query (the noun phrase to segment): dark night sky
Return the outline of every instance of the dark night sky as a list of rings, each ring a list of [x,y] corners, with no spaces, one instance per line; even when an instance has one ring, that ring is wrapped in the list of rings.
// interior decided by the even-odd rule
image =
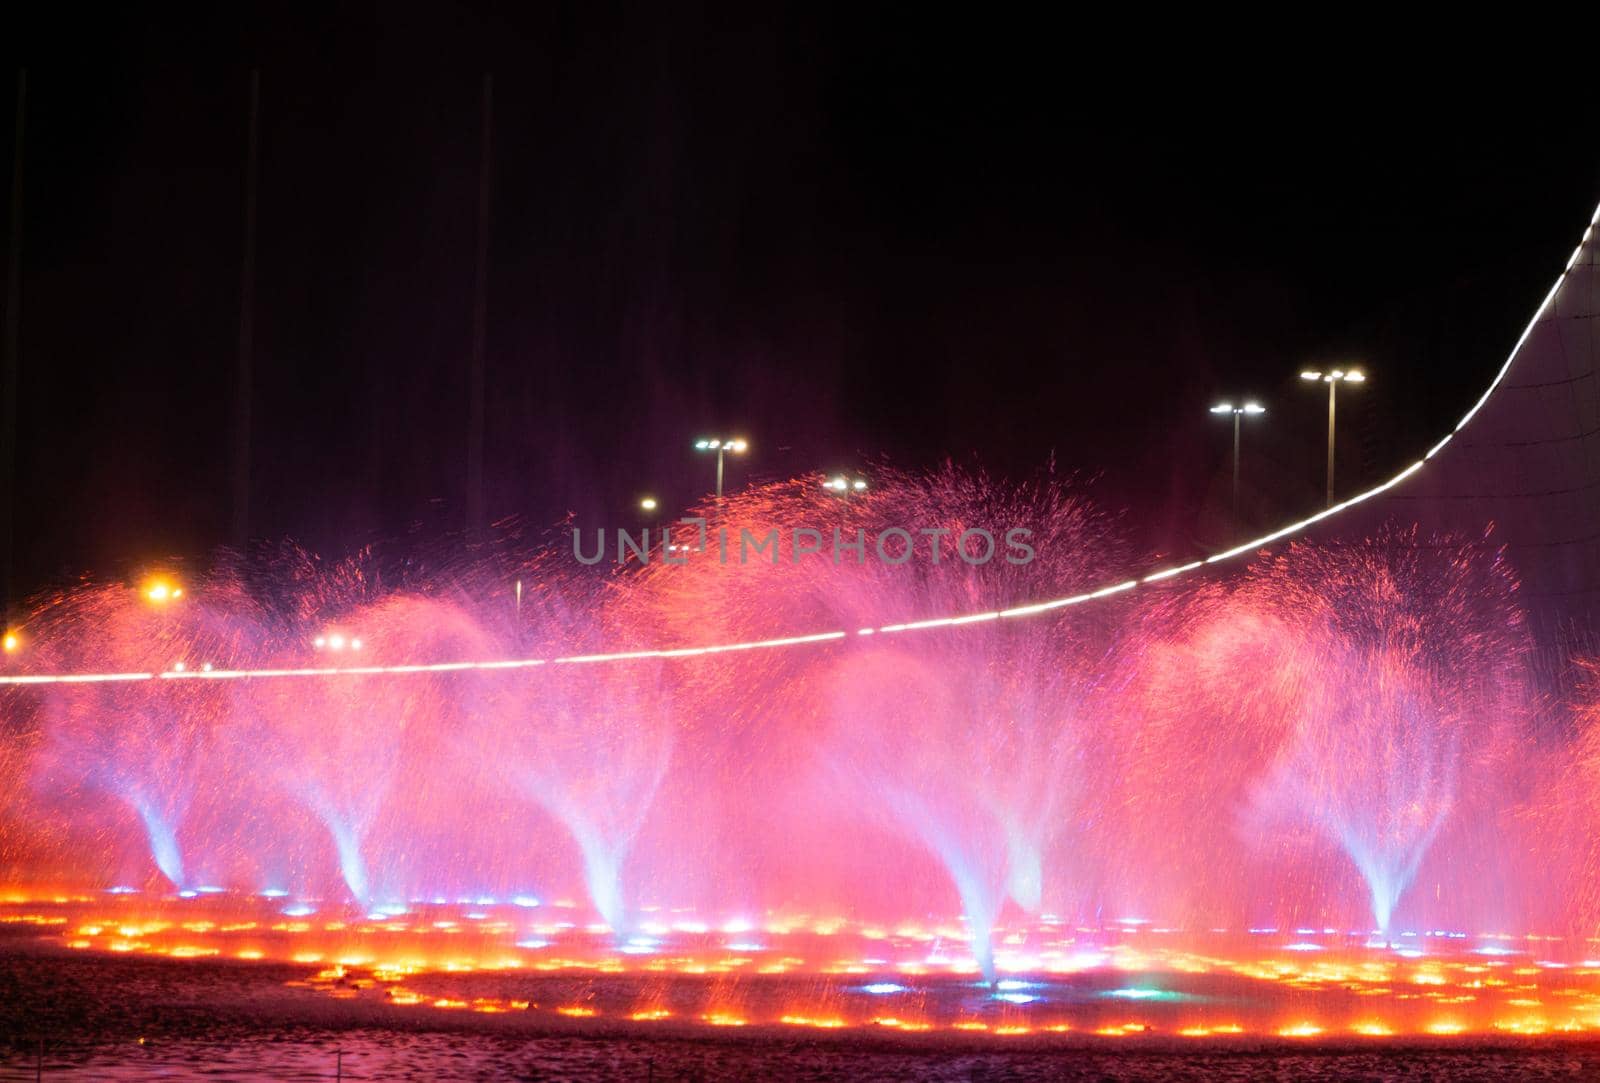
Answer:
[[[1545,81],[1509,90],[1480,57],[1372,51],[1355,40],[1337,60],[1292,54],[1268,65],[1239,56],[1006,21],[941,25],[827,16],[806,5],[781,14],[583,7],[494,16],[438,7],[337,6],[295,27],[238,12],[165,25],[133,15],[67,52],[65,26],[23,34],[30,69],[19,443],[18,570],[23,586],[167,555],[198,556],[226,539],[228,427],[238,309],[248,68],[262,68],[262,154],[256,336],[254,531],[334,552],[415,529],[433,537],[462,523],[480,74],[494,72],[496,108],[489,308],[489,514],[626,524],[642,491],[678,508],[710,487],[711,464],[690,449],[696,435],[734,430],[754,443],[732,482],[887,461],[916,468],[947,457],[1020,476],[1047,462],[1087,474],[1145,549],[1187,553],[1215,539],[1227,496],[1228,432],[1205,411],[1217,394],[1257,393],[1272,412],[1246,436],[1249,517],[1277,522],[1320,502],[1323,401],[1295,378],[1302,365],[1360,359],[1373,377],[1344,413],[1348,484],[1383,477],[1429,446],[1479,394],[1574,245],[1600,193],[1600,135],[1582,112],[1592,97]],[[11,75],[6,76],[3,146],[11,146]]]

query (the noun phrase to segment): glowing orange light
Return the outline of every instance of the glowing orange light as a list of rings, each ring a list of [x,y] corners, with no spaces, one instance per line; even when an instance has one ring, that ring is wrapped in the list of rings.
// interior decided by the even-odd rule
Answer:
[[[16,651],[20,648],[20,638],[15,632],[7,632],[0,641],[0,645],[6,653],[12,653]]]
[[[167,578],[158,576],[146,581],[141,591],[147,600],[156,604],[162,604],[182,597],[183,591],[181,587]]]
[[[845,1027],[845,1023],[842,1019],[834,1018],[816,1018],[794,1015],[783,1015],[780,1021],[787,1025],[807,1026],[830,1029]]]

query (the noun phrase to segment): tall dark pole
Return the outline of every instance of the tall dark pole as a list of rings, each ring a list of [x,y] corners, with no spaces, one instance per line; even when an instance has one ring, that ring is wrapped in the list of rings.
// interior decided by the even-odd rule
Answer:
[[[0,372],[0,631],[9,626],[13,587],[13,555],[15,512],[15,476],[17,392],[19,364],[20,286],[23,221],[23,162],[26,107],[26,69],[18,69],[10,213],[10,233],[5,310],[5,340]]]
[[[490,178],[492,158],[492,75],[484,74],[482,88],[482,131],[476,239],[476,252],[469,387],[467,467],[467,527],[470,537],[480,537],[485,527],[483,473],[485,406],[485,361],[487,266],[490,206]]]
[[[1238,506],[1240,471],[1240,434],[1241,412],[1236,410],[1233,417],[1232,510],[1232,516],[1236,527],[1238,523]]]
[[[1334,500],[1335,457],[1335,397],[1337,380],[1329,380],[1327,443],[1326,506],[1332,508]]]
[[[259,149],[259,70],[251,70],[249,86],[249,107],[244,236],[241,273],[241,301],[237,350],[233,428],[231,541],[241,552],[248,543],[250,531],[250,495],[252,410],[253,314],[256,240],[256,221]]]

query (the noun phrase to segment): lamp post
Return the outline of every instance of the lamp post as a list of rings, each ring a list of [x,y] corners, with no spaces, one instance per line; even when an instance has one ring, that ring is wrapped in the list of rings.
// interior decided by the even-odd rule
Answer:
[[[1240,480],[1240,423],[1243,416],[1259,416],[1265,412],[1265,408],[1252,400],[1238,406],[1228,402],[1220,403],[1209,409],[1211,413],[1219,415],[1231,415],[1233,424],[1232,493],[1232,514],[1236,524],[1238,519],[1239,486]]]
[[[695,445],[696,450],[707,451],[715,451],[717,455],[716,486],[715,494],[719,501],[723,495],[724,457],[726,453],[743,454],[748,446],[747,441],[742,438],[710,438],[698,440]]]
[[[1342,383],[1365,383],[1366,376],[1358,369],[1346,370],[1334,369],[1325,373],[1319,370],[1304,370],[1300,375],[1303,380],[1310,382],[1322,381],[1328,385],[1327,463],[1326,479],[1326,506],[1331,507],[1334,501],[1336,389]]]

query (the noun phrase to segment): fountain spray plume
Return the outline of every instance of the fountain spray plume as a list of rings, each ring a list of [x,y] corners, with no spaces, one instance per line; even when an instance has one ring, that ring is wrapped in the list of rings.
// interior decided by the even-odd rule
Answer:
[[[154,865],[173,886],[185,887],[191,874],[180,837],[198,789],[206,784],[226,714],[224,697],[203,682],[155,679],[142,682],[61,687],[43,696],[39,711],[40,741],[32,767],[34,786],[43,796],[67,799],[74,813],[96,807],[82,797],[92,792],[111,795],[137,818]],[[178,672],[235,665],[246,653],[258,630],[256,609],[235,581],[217,577],[198,596],[165,578],[138,585],[84,585],[49,600],[30,621],[37,665],[67,669],[110,665],[121,671]]]
[[[969,925],[974,955],[987,977],[995,976],[990,932],[1007,897],[1032,912],[1042,907],[1050,878],[1046,860],[1060,830],[1077,812],[1081,781],[1105,707],[1104,691],[1114,669],[1114,618],[1108,605],[1096,613],[921,633],[903,642],[891,632],[853,642],[848,655],[827,648],[727,666],[729,711],[745,718],[771,763],[816,762],[836,810],[863,811],[937,859],[948,875]],[[715,551],[683,568],[664,567],[645,574],[668,627],[687,620],[722,637],[757,637],[783,630],[853,629],[1011,606],[1044,594],[1065,594],[1105,580],[1123,558],[1104,518],[1067,484],[1052,476],[1015,487],[949,465],[929,477],[878,471],[870,492],[846,501],[827,493],[814,477],[749,490],[710,510],[712,531],[737,546],[744,537],[777,537],[770,559],[721,561]],[[810,526],[826,539],[821,553],[797,552],[793,527]],[[1006,548],[1005,534],[1022,527],[1029,552]],[[832,533],[865,549],[834,556]]]
[[[312,813],[328,832],[343,883],[358,902],[395,901],[404,895],[399,856],[381,862],[383,878],[375,882],[370,851],[384,817],[398,830],[404,815],[426,820],[447,767],[436,753],[442,735],[460,727],[461,710],[472,698],[461,692],[471,677],[445,673],[384,676],[345,673],[314,680],[261,680],[237,689],[236,710],[249,722],[238,738],[275,788]],[[278,666],[349,666],[409,664],[494,657],[504,649],[463,607],[417,583],[404,590],[384,590],[370,553],[327,565],[307,555],[290,553],[279,577],[281,594],[290,601],[277,624],[267,657]]]
[[[1366,541],[1335,545],[1296,544],[1251,568],[1236,596],[1242,606],[1274,616],[1282,634],[1275,662],[1292,680],[1282,704],[1289,727],[1256,793],[1254,816],[1258,825],[1284,821],[1308,827],[1341,849],[1365,881],[1375,926],[1387,934],[1396,908],[1434,842],[1458,808],[1470,775],[1477,781],[1497,750],[1518,734],[1527,699],[1524,668],[1529,648],[1514,577],[1500,552],[1487,544],[1387,527]]]
[[[619,665],[553,664],[503,679],[484,689],[468,739],[479,754],[488,755],[505,783],[559,821],[579,849],[588,897],[606,924],[619,935],[630,930],[624,874],[631,848],[647,819],[672,757],[677,725],[673,688],[664,662],[642,659]],[[589,651],[627,649],[640,643],[646,631],[612,619],[606,593],[546,574],[528,584],[522,605],[528,640],[552,656],[579,655]],[[578,601],[587,592],[589,605]]]

